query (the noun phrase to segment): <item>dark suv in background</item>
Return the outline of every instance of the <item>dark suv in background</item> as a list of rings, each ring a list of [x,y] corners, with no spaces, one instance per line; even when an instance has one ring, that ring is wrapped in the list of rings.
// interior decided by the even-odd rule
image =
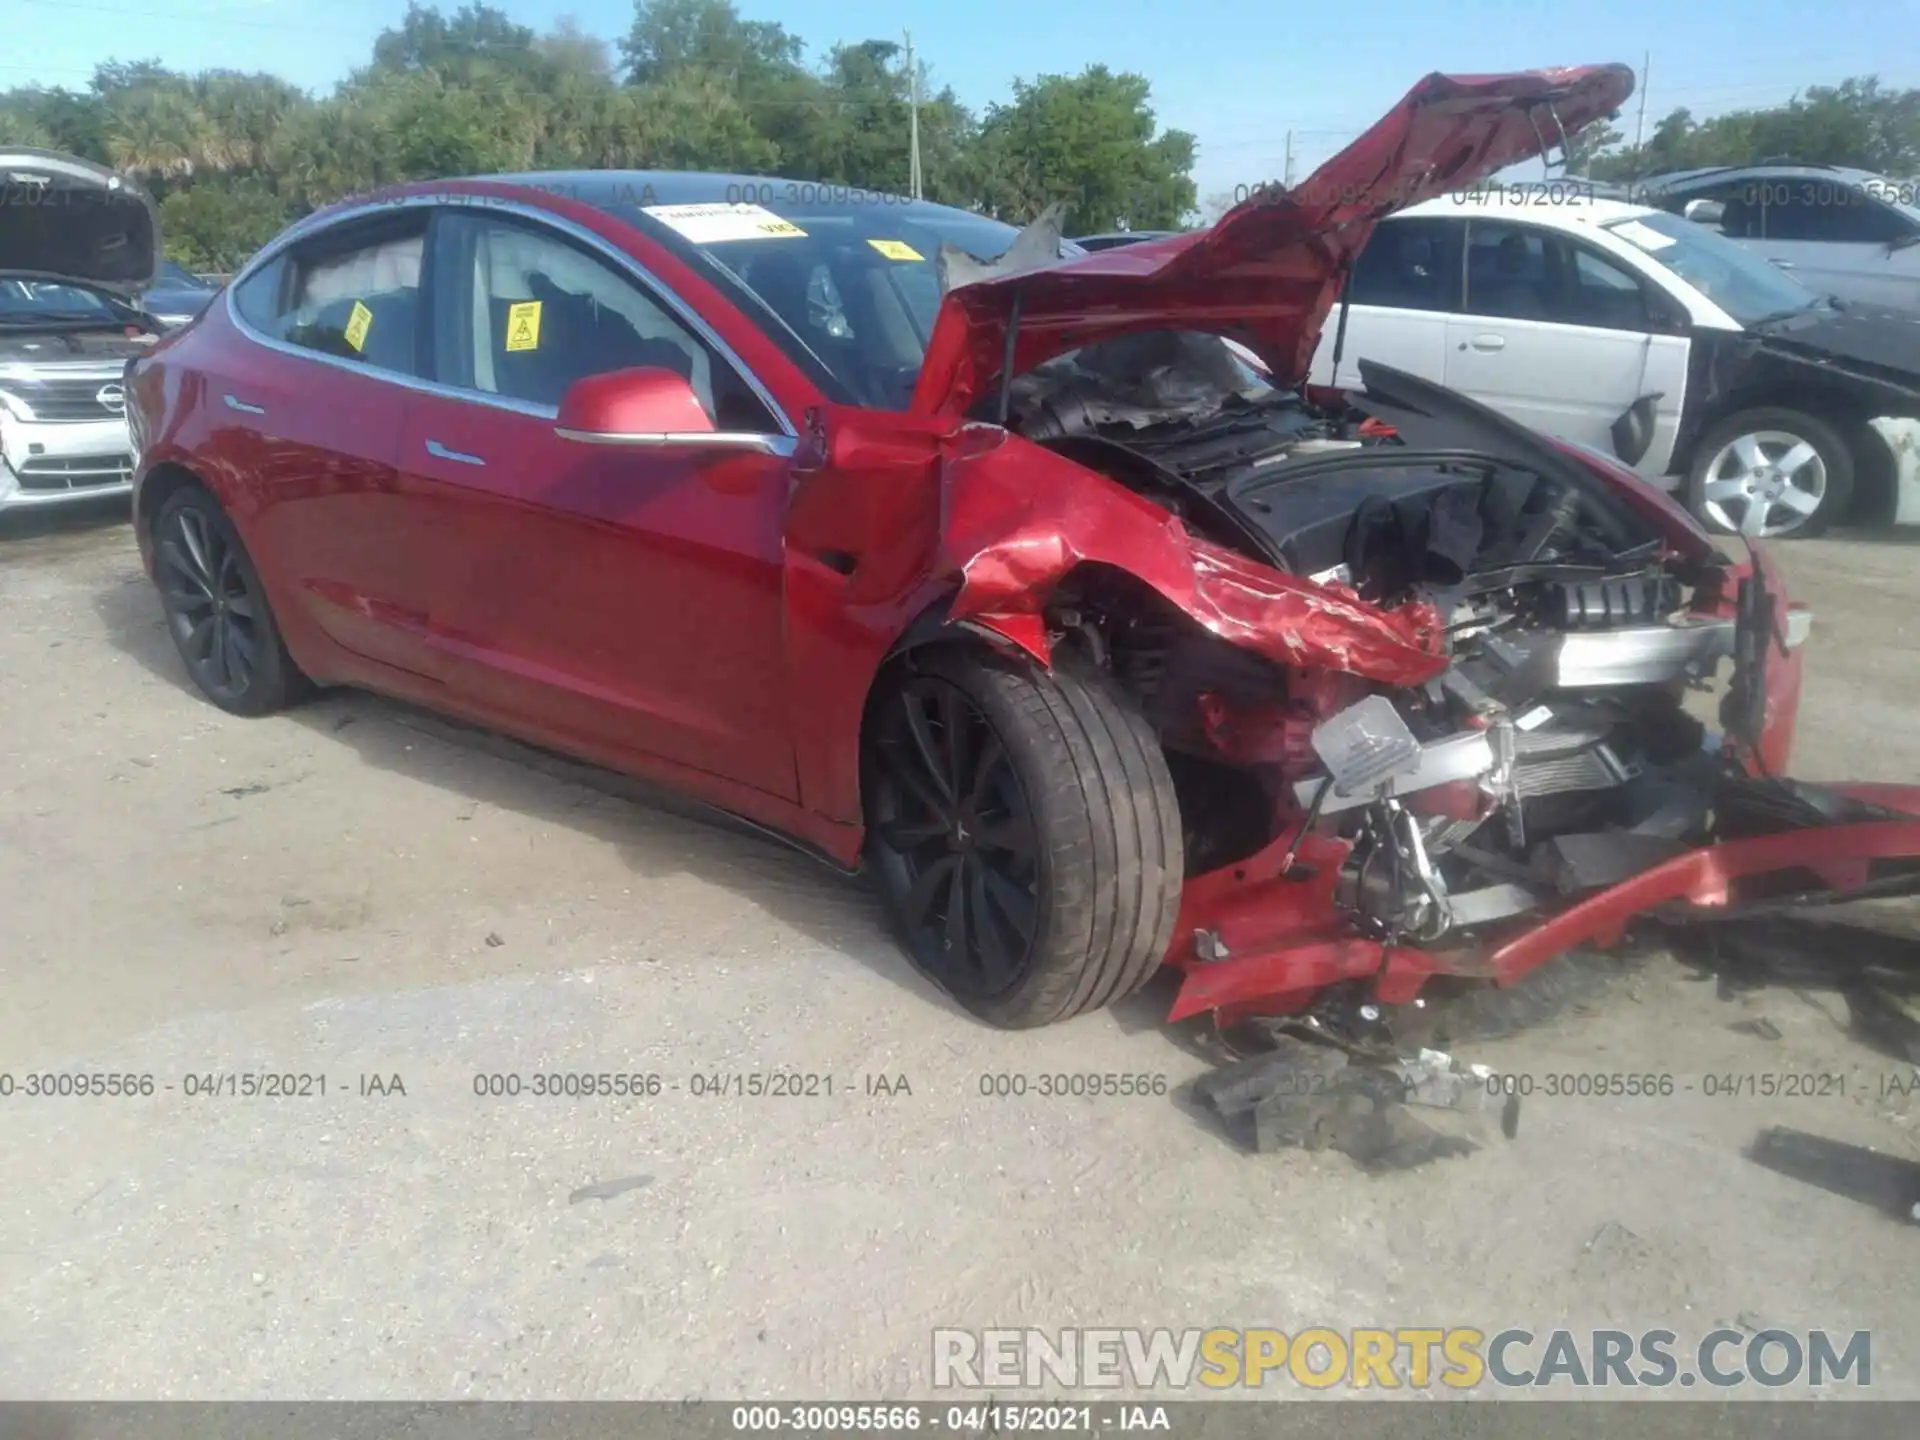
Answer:
[[[1719,231],[1789,271],[1810,288],[1851,301],[1920,311],[1920,181],[1890,179],[1860,169],[1783,162],[1671,172],[1635,183],[1635,200],[1676,213]]]

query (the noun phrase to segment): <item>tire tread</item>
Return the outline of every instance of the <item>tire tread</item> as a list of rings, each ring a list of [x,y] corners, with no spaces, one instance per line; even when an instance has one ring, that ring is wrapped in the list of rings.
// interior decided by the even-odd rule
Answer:
[[[1139,989],[1155,972],[1171,938],[1183,878],[1182,833],[1171,776],[1151,726],[1104,674],[1066,659],[1051,672],[982,650],[941,648],[918,667],[960,687],[976,700],[1007,747],[1032,809],[1037,843],[1043,848],[1041,909],[1035,959],[1028,976],[1006,995],[966,1003],[976,1014],[1006,1028],[1035,1028],[1107,1006]]]

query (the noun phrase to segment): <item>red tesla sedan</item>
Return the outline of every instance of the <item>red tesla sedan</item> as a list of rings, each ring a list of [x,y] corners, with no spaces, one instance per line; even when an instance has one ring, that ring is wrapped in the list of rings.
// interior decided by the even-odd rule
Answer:
[[[837,187],[739,176],[586,173],[424,183],[333,206],[270,243],[201,318],[129,366],[138,537],[185,667],[210,701],[241,715],[272,712],[315,683],[366,686],[672,785],[874,877],[913,959],[976,1014],[1009,1027],[1058,1021],[1133,991],[1165,960],[1187,972],[1176,1013],[1294,1008],[1337,981],[1392,1003],[1438,972],[1509,976],[1645,907],[1804,858],[1810,837],[1754,832],[1816,803],[1769,790],[1790,738],[1802,629],[1763,562],[1728,561],[1681,511],[1610,461],[1549,443],[1448,392],[1376,367],[1359,413],[1299,389],[1345,275],[1378,217],[1510,165],[1620,104],[1631,74],[1604,68],[1425,81],[1364,137],[1292,192],[1263,191],[1208,230],[1064,259],[1057,231]],[[1885,796],[1825,798],[1819,852],[1830,883],[1854,883],[1918,831]],[[1724,744],[1685,718],[1680,688],[1730,657],[1737,671]]]

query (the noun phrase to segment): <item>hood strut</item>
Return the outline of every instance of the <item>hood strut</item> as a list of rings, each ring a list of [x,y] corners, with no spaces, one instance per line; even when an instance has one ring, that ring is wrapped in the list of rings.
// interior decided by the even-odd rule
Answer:
[[[1016,350],[1021,313],[1022,291],[1017,286],[1012,290],[1008,311],[997,408],[997,423],[1004,428],[1009,423],[1012,387],[1015,376]]]
[[[1335,388],[1339,387],[1338,372],[1343,354],[1350,303],[1350,284],[1352,269],[1352,260],[1351,256],[1342,263],[1340,271],[1340,298],[1328,385]]]

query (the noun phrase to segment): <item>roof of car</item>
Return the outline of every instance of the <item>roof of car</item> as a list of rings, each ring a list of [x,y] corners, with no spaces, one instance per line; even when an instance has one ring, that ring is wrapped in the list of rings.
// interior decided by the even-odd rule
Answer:
[[[888,212],[906,216],[974,213],[861,186],[769,176],[707,172],[620,170],[575,170],[532,172],[466,177],[466,181],[488,181],[539,189],[603,209],[656,205],[738,203],[802,207],[844,207],[851,204],[886,206]]]
[[[1744,165],[1704,167],[1658,173],[1636,183],[1650,190],[1663,190],[1681,188],[1705,180],[1730,176],[1751,175],[1831,180],[1838,178],[1856,182],[1878,182],[1882,177],[1863,169],[1806,162],[1768,161]]]

